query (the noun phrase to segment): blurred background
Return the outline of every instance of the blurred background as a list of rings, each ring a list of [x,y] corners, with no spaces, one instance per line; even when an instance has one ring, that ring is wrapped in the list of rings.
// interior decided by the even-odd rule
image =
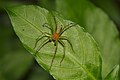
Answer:
[[[40,67],[31,54],[25,50],[20,41],[13,30],[13,28],[10,22],[10,20],[4,8],[5,7],[21,4],[30,4],[39,5],[45,7],[45,8],[55,10],[56,5],[54,4],[56,3],[55,0],[0,0],[0,80],[54,80],[50,74]],[[120,34],[120,0],[88,0],[91,2],[95,5],[105,11],[111,19],[116,25],[119,32]]]

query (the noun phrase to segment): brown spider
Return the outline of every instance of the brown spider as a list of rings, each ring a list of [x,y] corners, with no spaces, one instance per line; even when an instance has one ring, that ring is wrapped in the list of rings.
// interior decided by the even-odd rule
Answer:
[[[66,40],[69,44],[70,45],[73,52],[74,52],[74,51],[73,47],[71,43],[66,37],[67,36],[62,36],[63,33],[70,28],[76,25],[77,24],[71,23],[67,25],[62,28],[63,27],[58,28],[56,20],[56,17],[53,15],[52,14],[55,24],[55,30],[54,30],[50,27],[48,23],[43,24],[43,28],[44,27],[48,28],[51,32],[51,34],[46,32],[43,33],[44,35],[40,37],[37,38],[36,41],[34,48],[35,49],[38,42],[39,41],[45,37],[48,39],[44,40],[37,50],[35,54],[35,55],[40,51],[42,47],[44,47],[47,43],[52,42],[54,43],[55,49],[54,55],[51,62],[50,69],[51,69],[53,62],[57,52],[58,44],[58,43],[63,47],[63,51],[64,53],[62,58],[60,62],[60,66],[65,56],[65,45],[63,41],[61,40]]]

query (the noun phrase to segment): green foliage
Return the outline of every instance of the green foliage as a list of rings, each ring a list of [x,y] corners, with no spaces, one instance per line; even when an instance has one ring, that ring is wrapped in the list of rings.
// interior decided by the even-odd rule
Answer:
[[[92,34],[92,35],[98,43],[100,47],[100,51],[102,52],[103,62],[103,76],[104,78],[106,74],[117,64],[119,64],[120,54],[119,56],[120,52],[120,41],[119,34],[117,30],[115,25],[105,13],[100,9],[94,6],[93,4],[86,0],[75,0],[77,1],[69,0],[57,0],[57,11],[63,14],[65,17],[78,23],[82,26],[91,34]]]
[[[66,47],[65,54],[66,52],[66,55],[60,67],[60,62],[62,58],[63,54],[63,49],[59,44],[57,54],[53,63],[51,70],[49,70],[50,64],[51,66],[51,61],[54,54],[54,47],[53,43],[50,43],[48,44],[39,51],[36,56],[34,56],[40,65],[48,71],[49,71],[51,75],[53,75],[55,79],[60,80],[76,80],[80,79],[87,80],[101,80],[102,78],[101,72],[102,64],[99,48],[94,40],[91,35],[84,31],[84,29],[78,25],[76,25],[65,32],[63,35],[67,36],[68,38],[71,42],[75,51],[75,53],[71,50],[70,45],[66,42],[64,40]],[[50,12],[44,9],[37,6],[17,6],[19,7],[14,7],[7,9],[7,11],[9,15],[13,26],[16,33],[27,50],[33,55],[35,54],[36,50],[37,49],[33,49],[37,38],[43,34],[40,32],[50,32],[49,30],[41,26],[45,23],[49,23],[53,29],[54,27],[55,29],[55,25],[53,21],[53,17]],[[67,25],[72,22],[68,20],[64,20],[59,14],[56,13],[54,14],[57,18],[57,22],[58,26],[63,25]],[[38,48],[44,39],[38,43],[37,48]]]
[[[55,6],[58,12],[63,14],[66,18],[73,21],[77,23],[86,29],[94,38],[98,43],[100,47],[101,52],[102,52],[103,66],[102,75],[103,75],[103,79],[108,80],[116,80],[116,79],[118,72],[119,67],[117,66],[116,65],[113,69],[113,66],[119,63],[120,65],[120,60],[119,62],[120,56],[120,48],[119,50],[120,44],[120,39],[118,36],[118,32],[115,25],[114,24],[110,19],[114,20],[115,24],[116,22],[119,27],[120,18],[119,20],[119,10],[118,5],[120,3],[116,3],[114,2],[119,0],[116,0],[69,0],[24,0],[0,0],[0,47],[0,80],[52,80],[49,75],[46,75],[46,71],[45,71],[35,63],[34,64],[33,58],[22,46],[22,45],[18,39],[18,38],[14,33],[10,23],[8,22],[10,21],[3,8],[15,5],[26,4],[39,4],[38,1],[40,2],[40,6],[51,10],[55,10]],[[108,15],[107,15],[100,9],[93,5],[93,3],[103,9]],[[54,53],[54,49],[53,49],[50,54],[52,54]],[[96,1],[92,3],[91,3],[87,1]],[[120,76],[120,70],[119,72],[119,78]],[[62,50],[60,51],[63,51],[63,49],[61,46]],[[49,23],[54,23],[52,20],[52,22]],[[49,65],[51,63],[50,61]],[[109,14],[109,18],[108,16]],[[51,21],[51,17],[50,20]]]
[[[53,0],[38,0],[40,5],[41,6],[49,10],[55,10],[55,7],[56,3],[55,2],[57,1]],[[47,6],[46,7],[46,5],[47,5]]]
[[[105,78],[105,80],[116,80],[117,79],[117,75],[119,70],[119,66],[115,66],[112,70]]]
[[[33,62],[32,59],[33,59],[31,55],[27,54],[27,53],[20,43],[19,43],[17,39],[13,39],[14,35],[13,37],[14,34],[13,33],[12,27],[10,28],[6,28],[4,27],[0,29],[0,32],[5,34],[0,34],[1,39],[0,40],[0,52],[1,50],[0,55],[0,80],[16,80],[20,79],[23,75],[24,74],[26,73],[28,68],[30,67],[32,62]],[[17,45],[19,46],[16,46]]]

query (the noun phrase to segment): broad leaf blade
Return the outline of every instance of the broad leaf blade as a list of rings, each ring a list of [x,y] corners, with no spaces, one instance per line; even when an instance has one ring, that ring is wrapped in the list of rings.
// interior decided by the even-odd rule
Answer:
[[[50,74],[54,76],[55,79],[60,80],[101,80],[101,67],[102,63],[99,49],[96,43],[92,37],[91,35],[86,32],[84,32],[84,29],[78,25],[77,25],[64,32],[66,33],[64,33],[62,36],[67,36],[67,37],[71,43],[75,51],[75,54],[72,50],[70,45],[65,41],[62,42],[64,42],[66,47],[65,54],[65,58],[64,58],[62,63],[60,67],[60,62],[63,56],[63,48],[59,43],[57,53],[52,66],[51,70],[49,70],[54,53],[54,45],[53,43],[49,43],[44,46],[39,52],[36,56],[34,56],[39,64],[45,69],[50,72]],[[36,48],[34,49],[33,49],[35,45],[37,37],[38,38],[42,34],[41,32],[51,32],[46,28],[41,26],[45,23],[46,23],[50,24],[52,29],[56,28],[55,27],[55,25],[52,14],[51,13],[44,9],[37,6],[19,6],[7,10],[7,11],[9,15],[13,26],[16,33],[25,47],[30,53],[34,55],[36,52],[36,51],[46,38],[43,39],[38,43]],[[65,20],[62,18],[61,18],[59,14],[55,13],[54,14],[57,19],[57,25],[59,26],[64,25],[64,26],[74,22],[68,21],[70,20]]]
[[[111,71],[106,77],[104,80],[117,80],[118,70],[119,72],[119,66],[115,66]]]
[[[105,13],[100,9],[96,7],[91,3],[87,0],[75,0],[77,1],[69,0],[57,0],[57,11],[61,12],[63,15],[69,19],[70,19],[78,23],[86,29],[89,33],[93,35],[93,36],[100,46],[100,49],[102,53],[103,59],[103,77],[105,77],[105,75],[115,66],[113,65],[119,64],[120,60],[119,61],[120,57],[120,39],[118,35],[120,34],[118,32],[115,25]]]

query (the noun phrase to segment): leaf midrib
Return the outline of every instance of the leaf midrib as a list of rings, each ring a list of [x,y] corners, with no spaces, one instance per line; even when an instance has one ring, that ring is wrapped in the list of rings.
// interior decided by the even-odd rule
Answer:
[[[93,80],[97,80],[90,72],[90,71],[80,64],[78,60],[71,54],[69,52],[68,56],[69,54],[73,60],[74,59],[75,62],[76,60],[77,64],[81,65],[79,66],[83,68],[83,71],[84,69],[87,74],[88,72],[88,74]],[[62,25],[63,25],[61,21],[59,19],[59,23],[60,21]]]
[[[89,76],[94,80],[98,80],[90,73],[90,71],[80,64],[78,60],[72,55],[69,53],[67,54],[78,64],[79,64],[80,67],[83,68],[83,69],[88,75]],[[24,20],[33,26],[42,33],[44,34],[44,32],[43,32],[35,25],[31,23],[33,22],[31,22],[22,16],[13,11],[12,12],[18,16],[20,18]]]
[[[39,31],[43,34],[45,33],[42,31],[34,24],[22,16],[13,11],[12,12],[16,15],[20,18],[24,20],[33,26]],[[19,17],[19,16],[20,16],[21,17]]]
[[[83,67],[83,70],[94,80],[98,80],[90,73],[91,72],[79,63],[79,62],[72,54],[68,53],[66,54],[70,55],[68,56],[72,58],[72,60],[74,60],[82,69]]]

